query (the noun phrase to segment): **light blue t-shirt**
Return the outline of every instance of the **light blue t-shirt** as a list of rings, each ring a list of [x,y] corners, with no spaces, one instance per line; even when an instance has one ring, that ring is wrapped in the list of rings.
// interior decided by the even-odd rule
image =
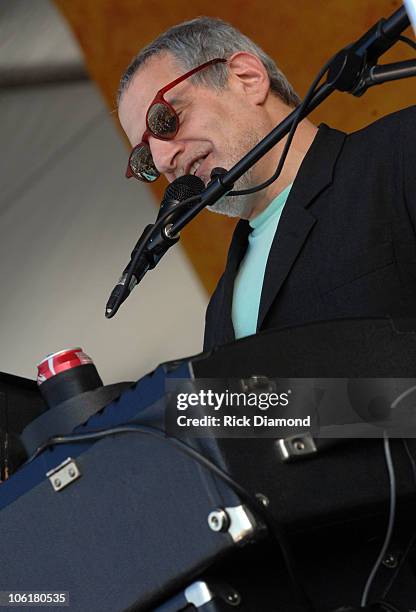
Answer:
[[[266,266],[271,246],[277,229],[281,214],[292,186],[291,184],[275,198],[263,212],[249,222],[252,230],[248,238],[248,245],[246,253],[240,265],[234,284],[232,310],[232,318],[236,339],[256,333],[258,314],[263,283]]]

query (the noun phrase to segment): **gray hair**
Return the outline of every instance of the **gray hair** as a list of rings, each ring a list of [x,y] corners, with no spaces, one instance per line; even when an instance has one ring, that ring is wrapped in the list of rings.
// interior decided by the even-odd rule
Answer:
[[[300,103],[300,99],[289,82],[273,61],[259,46],[233,26],[221,19],[206,17],[199,17],[172,27],[154,40],[140,51],[127,68],[121,79],[118,92],[118,102],[138,69],[150,58],[164,52],[169,52],[182,67],[187,71],[215,57],[227,58],[237,51],[244,51],[249,52],[258,57],[266,68],[270,81],[270,90],[289,106],[296,106]],[[228,80],[228,65],[224,63],[219,63],[206,70],[199,72],[192,77],[193,83],[212,87],[219,90],[225,88]]]

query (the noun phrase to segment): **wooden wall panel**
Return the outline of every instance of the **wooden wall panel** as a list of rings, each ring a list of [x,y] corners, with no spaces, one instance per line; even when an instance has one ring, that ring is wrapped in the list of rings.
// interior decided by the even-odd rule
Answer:
[[[224,0],[217,4],[197,0],[64,0],[54,1],[67,19],[84,52],[87,69],[100,88],[110,108],[114,109],[119,78],[126,66],[139,49],[173,24],[202,15],[219,17],[231,22],[256,41],[273,57],[292,82],[300,95],[304,94],[315,75],[328,58],[343,46],[357,38],[382,17],[387,17],[402,4],[397,0],[261,0],[245,3],[240,0]],[[361,99],[337,92],[312,114],[312,119],[317,123],[323,122],[347,131],[357,129],[388,113],[416,102],[415,81],[410,80],[386,84],[371,90]],[[205,211],[182,233],[182,242],[201,280],[208,291],[212,290],[223,268],[228,244],[235,221]],[[399,44],[385,56],[384,61],[395,61],[412,57],[413,52],[403,44]],[[166,185],[160,181],[152,187],[158,202]]]

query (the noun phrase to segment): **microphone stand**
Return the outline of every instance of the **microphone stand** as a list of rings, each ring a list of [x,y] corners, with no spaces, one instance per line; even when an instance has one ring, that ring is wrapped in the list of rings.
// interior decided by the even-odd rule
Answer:
[[[367,87],[390,80],[416,76],[416,60],[411,60],[373,69],[377,59],[397,42],[401,34],[410,24],[405,8],[401,7],[387,19],[382,19],[371,28],[356,42],[337,53],[330,63],[327,80],[318,88],[301,114],[300,120],[308,115],[336,90],[348,92],[358,96],[363,94]],[[170,222],[169,235],[175,236],[204,208],[215,203],[232,189],[236,181],[274,146],[287,135],[294,121],[298,119],[298,106],[275,128],[228,171],[214,179],[200,196],[199,202],[185,210]],[[154,240],[154,246],[165,239],[165,232],[161,232]]]
[[[216,168],[211,175],[212,180],[203,192],[198,197],[192,198],[196,200],[195,204],[189,205],[187,201],[183,202],[184,206],[170,215],[164,227],[156,223],[154,232],[139,246],[137,255],[125,280],[125,288],[110,313],[105,316],[112,317],[126,297],[127,288],[132,277],[138,278],[138,283],[144,275],[143,255],[155,265],[172,245],[178,240],[180,231],[204,208],[214,204],[232,190],[236,181],[244,174],[272,148],[289,133],[293,125],[309,114],[336,90],[350,93],[360,97],[369,87],[386,81],[416,76],[416,59],[382,66],[376,66],[377,60],[398,41],[402,32],[411,24],[405,8],[401,7],[388,18],[383,18],[373,26],[355,42],[339,51],[326,65],[322,75],[327,74],[326,80],[315,91],[311,90],[303,102],[296,108],[276,127],[228,171]],[[135,268],[137,263],[142,268],[137,275]],[[152,254],[157,254],[154,260]]]

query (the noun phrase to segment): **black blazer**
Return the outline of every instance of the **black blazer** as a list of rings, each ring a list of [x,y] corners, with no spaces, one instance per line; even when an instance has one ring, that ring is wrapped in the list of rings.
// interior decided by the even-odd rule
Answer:
[[[416,316],[416,107],[414,106],[388,116],[355,133],[349,135],[322,124],[298,172],[282,214],[269,254],[262,291],[256,331],[342,317],[394,316]],[[250,228],[246,220],[238,223],[232,239],[225,270],[207,308],[204,349],[235,340],[231,311],[234,280],[247,246],[247,238]]]

